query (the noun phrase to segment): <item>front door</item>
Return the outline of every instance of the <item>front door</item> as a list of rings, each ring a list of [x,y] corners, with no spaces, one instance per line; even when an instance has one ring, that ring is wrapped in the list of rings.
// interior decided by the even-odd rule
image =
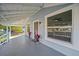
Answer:
[[[39,26],[39,21],[35,21],[37,22],[34,22],[34,37],[36,32],[37,34],[39,31],[38,32],[39,29],[38,24]]]

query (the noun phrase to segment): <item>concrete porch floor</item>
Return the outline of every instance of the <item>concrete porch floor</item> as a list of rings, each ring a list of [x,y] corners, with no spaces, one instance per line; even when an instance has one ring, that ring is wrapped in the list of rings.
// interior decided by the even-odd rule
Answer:
[[[1,46],[0,47],[0,56],[63,56],[65,55],[59,52],[44,45],[40,43],[35,43],[31,41],[31,40],[26,37],[26,39],[24,35],[23,35],[21,36],[20,36],[10,40],[10,41],[5,44]]]

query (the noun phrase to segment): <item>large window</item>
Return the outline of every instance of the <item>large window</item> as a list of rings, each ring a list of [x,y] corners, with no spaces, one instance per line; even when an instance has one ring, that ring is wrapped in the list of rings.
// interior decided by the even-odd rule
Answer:
[[[72,24],[72,10],[68,10],[68,11],[63,12],[55,15],[53,16],[48,17],[47,20],[47,29],[48,37],[53,38],[59,40],[66,41],[67,42],[71,42],[71,38]]]

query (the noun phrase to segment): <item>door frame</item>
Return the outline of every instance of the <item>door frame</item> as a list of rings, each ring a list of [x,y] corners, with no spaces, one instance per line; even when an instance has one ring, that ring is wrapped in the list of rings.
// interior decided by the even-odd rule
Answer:
[[[34,38],[34,23],[37,22],[38,22],[38,34],[39,32],[39,20],[37,19],[38,20],[34,20],[33,23],[33,32],[32,30],[33,34],[33,40]]]

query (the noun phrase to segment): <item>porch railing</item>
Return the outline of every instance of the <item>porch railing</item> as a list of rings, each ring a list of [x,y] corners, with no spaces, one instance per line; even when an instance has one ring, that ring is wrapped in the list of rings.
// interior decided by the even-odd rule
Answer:
[[[5,43],[8,39],[8,34],[4,34],[0,36],[0,44],[1,44]]]

